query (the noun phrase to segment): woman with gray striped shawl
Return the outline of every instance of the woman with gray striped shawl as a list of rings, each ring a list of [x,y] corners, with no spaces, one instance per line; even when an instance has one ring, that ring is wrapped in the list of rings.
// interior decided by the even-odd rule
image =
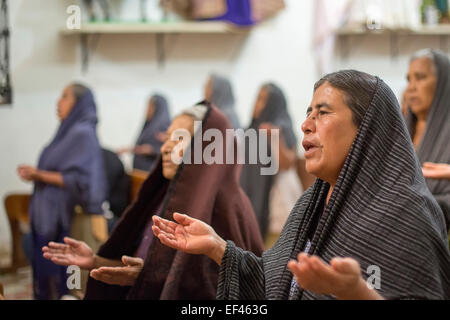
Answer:
[[[389,87],[379,78],[358,71],[348,70],[327,75],[315,85],[313,99],[303,126],[306,169],[317,177],[316,182],[300,198],[292,211],[277,243],[260,257],[239,248],[232,242],[221,239],[210,226],[184,215],[174,214],[175,222],[154,217],[154,232],[162,243],[188,253],[206,255],[220,264],[217,299],[441,299],[450,299],[450,257],[443,213],[427,186],[409,134],[401,115],[397,99]]]
[[[447,230],[450,230],[450,180],[446,179],[445,175],[439,174],[440,170],[445,169],[450,162],[450,148],[449,144],[450,134],[450,61],[444,53],[435,50],[425,49],[414,54],[411,59],[407,77],[408,81],[408,86],[405,92],[406,114],[406,123],[419,159],[423,167],[423,172],[429,189],[441,207],[447,222]]]

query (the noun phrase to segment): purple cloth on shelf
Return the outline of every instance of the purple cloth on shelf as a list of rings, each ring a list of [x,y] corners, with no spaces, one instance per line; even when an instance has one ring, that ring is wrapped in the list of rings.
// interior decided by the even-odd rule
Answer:
[[[246,26],[250,26],[255,24],[252,18],[252,10],[250,0],[227,0],[227,6],[228,10],[224,15],[206,20],[220,20],[227,21],[233,23],[237,25]]]

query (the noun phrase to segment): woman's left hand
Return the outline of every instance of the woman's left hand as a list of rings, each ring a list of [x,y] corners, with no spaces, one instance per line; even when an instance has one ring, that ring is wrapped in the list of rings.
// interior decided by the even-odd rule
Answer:
[[[90,272],[90,276],[95,279],[102,282],[112,285],[127,286],[133,286],[141,271],[143,267],[144,263],[143,259],[135,257],[122,256],[122,263],[126,266],[120,267],[102,267],[95,269]]]
[[[294,275],[298,283],[303,289],[317,293],[317,294],[332,295],[339,299],[382,299],[375,290],[369,289],[361,275],[360,266],[358,262],[351,258],[336,258],[332,259],[329,265],[316,256],[309,256],[303,252],[298,255],[298,261],[293,260],[288,263],[288,267]]]
[[[33,181],[37,180],[38,172],[38,170],[34,167],[26,165],[22,165],[17,168],[18,176],[19,174],[20,178],[26,181]]]

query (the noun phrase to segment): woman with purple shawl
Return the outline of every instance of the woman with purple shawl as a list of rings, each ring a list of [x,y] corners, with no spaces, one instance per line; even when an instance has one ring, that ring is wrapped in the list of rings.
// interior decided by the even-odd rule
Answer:
[[[22,179],[34,182],[34,189],[29,210],[33,243],[33,253],[32,260],[34,297],[39,300],[59,298],[68,292],[66,281],[67,276],[65,267],[58,266],[44,259],[40,253],[42,246],[51,241],[60,241],[69,234],[75,207],[79,207],[85,212],[91,214],[102,214],[101,206],[105,198],[106,185],[103,160],[101,150],[96,133],[97,118],[95,101],[92,92],[84,86],[79,84],[72,84],[65,88],[61,97],[58,102],[58,113],[61,123],[54,138],[41,154],[37,168],[29,166],[19,166],[18,173]]]
[[[136,169],[146,171],[151,171],[154,163],[160,153],[160,149],[165,138],[163,133],[167,130],[170,124],[170,118],[167,101],[162,95],[154,94],[149,101],[147,110],[146,119],[143,127],[134,147],[130,148],[124,148],[118,151],[118,154],[129,152],[134,152],[133,168]]]

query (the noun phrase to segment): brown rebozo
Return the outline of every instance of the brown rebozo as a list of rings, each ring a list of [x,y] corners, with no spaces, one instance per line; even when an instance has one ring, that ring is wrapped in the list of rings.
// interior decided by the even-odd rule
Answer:
[[[262,253],[263,243],[255,216],[249,200],[239,185],[240,166],[236,164],[181,164],[174,179],[170,181],[164,178],[162,172],[161,157],[139,192],[139,196],[124,214],[108,241],[100,248],[98,255],[111,259],[119,259],[124,255],[133,255],[139,245],[144,227],[162,204],[162,217],[171,220],[174,212],[187,214],[212,226],[222,238],[234,241],[237,245],[258,255]],[[107,285],[90,278],[85,299],[215,299],[219,266],[206,256],[185,254],[165,246],[155,237],[150,245],[143,269],[133,287],[124,287]],[[208,110],[202,124],[202,135],[208,129],[217,129],[225,136],[226,129],[232,128],[223,114],[215,107],[208,106]],[[203,142],[203,149],[211,142]]]

